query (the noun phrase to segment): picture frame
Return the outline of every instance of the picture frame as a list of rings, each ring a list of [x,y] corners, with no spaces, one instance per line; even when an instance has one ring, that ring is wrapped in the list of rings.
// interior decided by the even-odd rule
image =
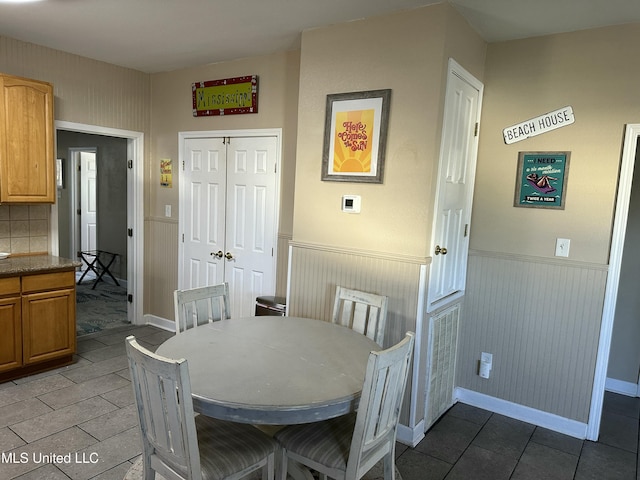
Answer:
[[[391,93],[390,89],[333,94],[327,95],[326,104],[325,126],[322,165],[322,181],[377,183],[382,183],[385,163],[386,140],[388,130],[389,108]]]
[[[565,209],[565,204],[570,155],[570,151],[558,151],[554,152],[519,152],[518,161],[514,206],[521,207],[556,209]]]

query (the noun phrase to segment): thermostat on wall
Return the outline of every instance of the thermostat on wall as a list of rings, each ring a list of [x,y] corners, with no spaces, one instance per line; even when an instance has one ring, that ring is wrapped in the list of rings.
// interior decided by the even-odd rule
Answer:
[[[360,213],[361,205],[361,197],[358,195],[344,195],[342,198],[342,211],[349,213]]]

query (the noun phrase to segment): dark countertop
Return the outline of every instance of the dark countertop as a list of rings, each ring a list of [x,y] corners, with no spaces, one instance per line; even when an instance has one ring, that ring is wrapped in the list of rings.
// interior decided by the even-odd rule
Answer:
[[[0,277],[15,276],[39,273],[50,273],[58,271],[63,271],[74,270],[81,266],[81,262],[77,260],[73,260],[61,257],[46,255],[30,255],[28,256],[10,256],[5,259],[0,259]]]

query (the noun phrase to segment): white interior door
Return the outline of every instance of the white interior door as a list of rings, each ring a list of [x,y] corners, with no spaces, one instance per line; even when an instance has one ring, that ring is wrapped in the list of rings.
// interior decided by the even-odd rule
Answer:
[[[450,59],[445,101],[445,107],[434,220],[432,244],[432,259],[428,291],[428,311],[433,311],[462,296],[465,287],[471,212],[478,140],[478,129],[483,85],[455,62]]]
[[[97,165],[95,152],[81,151],[80,154],[80,239],[82,251],[97,250]]]
[[[224,137],[219,138],[185,138],[183,152],[183,176],[181,180],[180,219],[183,236],[179,284],[179,288],[193,288],[199,286],[228,282],[230,286],[232,312],[234,316],[251,316],[254,312],[256,296],[273,295],[275,291],[275,256],[277,213],[277,179],[276,175],[277,137]]]
[[[224,282],[225,221],[226,165],[226,146],[223,138],[194,138],[185,140],[183,178],[181,185],[181,204],[183,197],[186,208],[180,211],[183,224],[183,251],[182,274],[183,283],[180,288],[185,289],[218,284]]]
[[[225,281],[229,281],[233,315],[249,316],[254,313],[256,296],[271,294],[275,291],[275,259],[276,165],[276,137],[239,137],[229,139],[227,158],[227,187],[225,261]]]

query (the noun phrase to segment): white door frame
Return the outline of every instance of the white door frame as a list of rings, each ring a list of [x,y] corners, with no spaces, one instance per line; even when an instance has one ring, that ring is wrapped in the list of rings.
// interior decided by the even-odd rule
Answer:
[[[144,292],[143,288],[144,268],[144,260],[142,252],[144,251],[144,205],[143,200],[144,178],[144,133],[140,132],[62,121],[55,121],[55,130],[62,130],[127,139],[127,159],[132,161],[132,166],[127,177],[127,224],[133,231],[133,237],[128,237],[127,256],[127,285],[128,292],[133,292],[133,299],[128,309],[128,319],[131,324],[143,324],[143,304]],[[58,204],[54,203],[51,208],[51,216],[50,249],[53,255],[59,255]]]
[[[281,206],[280,188],[281,176],[282,129],[277,128],[275,129],[220,130],[210,131],[191,131],[179,132],[179,165],[181,166],[185,160],[185,140],[193,138],[232,137],[276,137],[276,167],[277,169],[275,191],[276,199],[276,209],[274,217],[274,250],[273,261],[274,283],[276,278],[277,258],[277,248],[279,217]],[[187,212],[184,212],[185,204],[183,200],[183,194],[185,186],[183,184],[184,175],[180,175],[179,202],[179,235],[184,231],[184,219]],[[184,243],[180,241],[178,255],[178,289],[184,288],[185,282],[182,265],[184,261]]]
[[[599,434],[610,350],[615,313],[626,230],[637,145],[640,134],[640,124],[627,124],[625,131],[612,235],[609,263],[599,341],[591,400],[591,405],[586,436],[588,440],[596,441]]]

